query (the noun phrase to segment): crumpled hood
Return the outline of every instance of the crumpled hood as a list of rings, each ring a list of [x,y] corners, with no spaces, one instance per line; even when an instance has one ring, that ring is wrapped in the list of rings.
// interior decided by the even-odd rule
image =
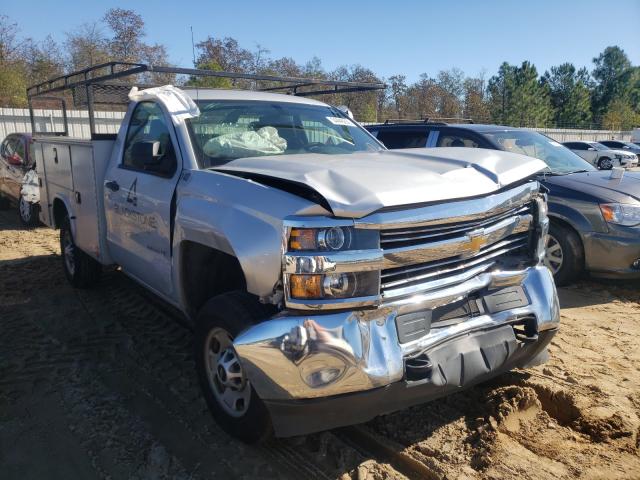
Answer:
[[[553,194],[553,185],[556,185],[584,193],[605,201],[625,203],[633,202],[633,200],[640,201],[640,172],[633,172],[625,171],[621,179],[610,179],[611,171],[590,171],[592,172],[578,173],[560,176],[550,176],[545,178],[544,183],[549,184]]]
[[[213,170],[250,177],[270,177],[305,185],[324,197],[337,217],[360,218],[383,208],[464,198],[487,194],[534,175],[546,166],[543,162],[534,158],[502,151],[470,148],[427,148],[355,153],[344,155],[303,154],[299,155],[284,155],[244,158],[232,161]]]

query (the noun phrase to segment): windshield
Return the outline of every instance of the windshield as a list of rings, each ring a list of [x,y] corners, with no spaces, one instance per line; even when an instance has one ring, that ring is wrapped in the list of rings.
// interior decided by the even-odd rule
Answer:
[[[201,112],[200,116],[187,121],[200,168],[218,166],[239,158],[273,155],[302,154],[310,153],[321,154],[346,154],[364,151],[376,151],[385,149],[376,140],[337,109],[327,106],[289,103],[285,102],[204,100],[196,102]]]
[[[512,131],[486,132],[484,135],[499,145],[502,150],[522,154],[540,159],[546,163],[548,167],[547,171],[558,174],[565,174],[580,171],[591,171],[596,169],[590,164],[559,143],[539,133],[525,130],[514,130]]]
[[[610,150],[610,147],[607,146],[603,144],[596,142],[587,142],[588,144],[589,145],[597,150],[601,151],[604,150]]]

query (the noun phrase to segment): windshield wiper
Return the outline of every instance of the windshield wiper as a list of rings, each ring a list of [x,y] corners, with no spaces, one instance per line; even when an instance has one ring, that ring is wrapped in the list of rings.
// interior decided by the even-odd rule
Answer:
[[[544,176],[563,176],[576,173],[587,173],[591,171],[592,170],[588,170],[584,169],[585,170],[578,170],[565,172],[553,171],[543,171],[541,174]]]

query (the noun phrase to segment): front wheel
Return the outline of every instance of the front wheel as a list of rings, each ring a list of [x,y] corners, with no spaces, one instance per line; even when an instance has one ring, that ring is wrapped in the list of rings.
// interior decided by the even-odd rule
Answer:
[[[613,163],[611,159],[607,157],[603,157],[598,160],[598,168],[602,170],[611,170],[613,167]]]
[[[39,205],[34,203],[29,202],[21,195],[18,204],[18,212],[20,220],[24,226],[29,227],[36,227],[39,223]]]
[[[574,230],[552,222],[550,225],[547,239],[544,263],[552,273],[557,286],[564,286],[572,282],[580,276],[584,268],[584,256],[582,244],[578,235]]]
[[[2,193],[0,191],[0,210],[5,210],[9,209],[11,204],[8,198],[4,197]]]
[[[69,218],[66,215],[61,223],[60,232],[60,246],[62,258],[63,269],[66,277],[70,284],[77,288],[87,288],[96,283],[99,278],[101,271],[101,266],[96,260],[92,258],[77,247],[74,240]]]
[[[255,443],[264,441],[271,437],[273,431],[270,417],[267,409],[248,379],[238,356],[233,346],[233,338],[244,329],[264,319],[261,312],[265,310],[255,298],[243,292],[229,292],[217,296],[207,301],[198,314],[195,334],[194,353],[199,382],[208,406],[215,420],[225,432],[247,443]]]

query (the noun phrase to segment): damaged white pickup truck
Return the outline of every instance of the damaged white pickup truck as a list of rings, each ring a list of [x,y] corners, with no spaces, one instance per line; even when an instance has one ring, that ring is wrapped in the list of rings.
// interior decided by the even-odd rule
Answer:
[[[30,102],[59,93],[65,112],[68,99],[87,105],[91,121],[92,140],[38,134],[38,119],[33,119],[43,222],[60,230],[64,273],[74,286],[87,287],[96,280],[102,265],[112,264],[185,314],[195,329],[194,354],[201,386],[212,413],[224,430],[250,443],[272,435],[289,436],[351,424],[454,392],[516,367],[525,367],[545,361],[547,345],[559,326],[559,306],[551,273],[541,264],[548,222],[544,195],[533,176],[545,166],[540,160],[505,152],[462,148],[388,151],[343,111],[303,96],[374,89],[381,86],[232,74],[253,82],[282,82],[293,95],[248,91],[161,87],[129,92],[127,111],[117,137],[98,133],[94,107],[110,80],[144,72],[214,75],[230,74],[112,63],[29,88]]]

